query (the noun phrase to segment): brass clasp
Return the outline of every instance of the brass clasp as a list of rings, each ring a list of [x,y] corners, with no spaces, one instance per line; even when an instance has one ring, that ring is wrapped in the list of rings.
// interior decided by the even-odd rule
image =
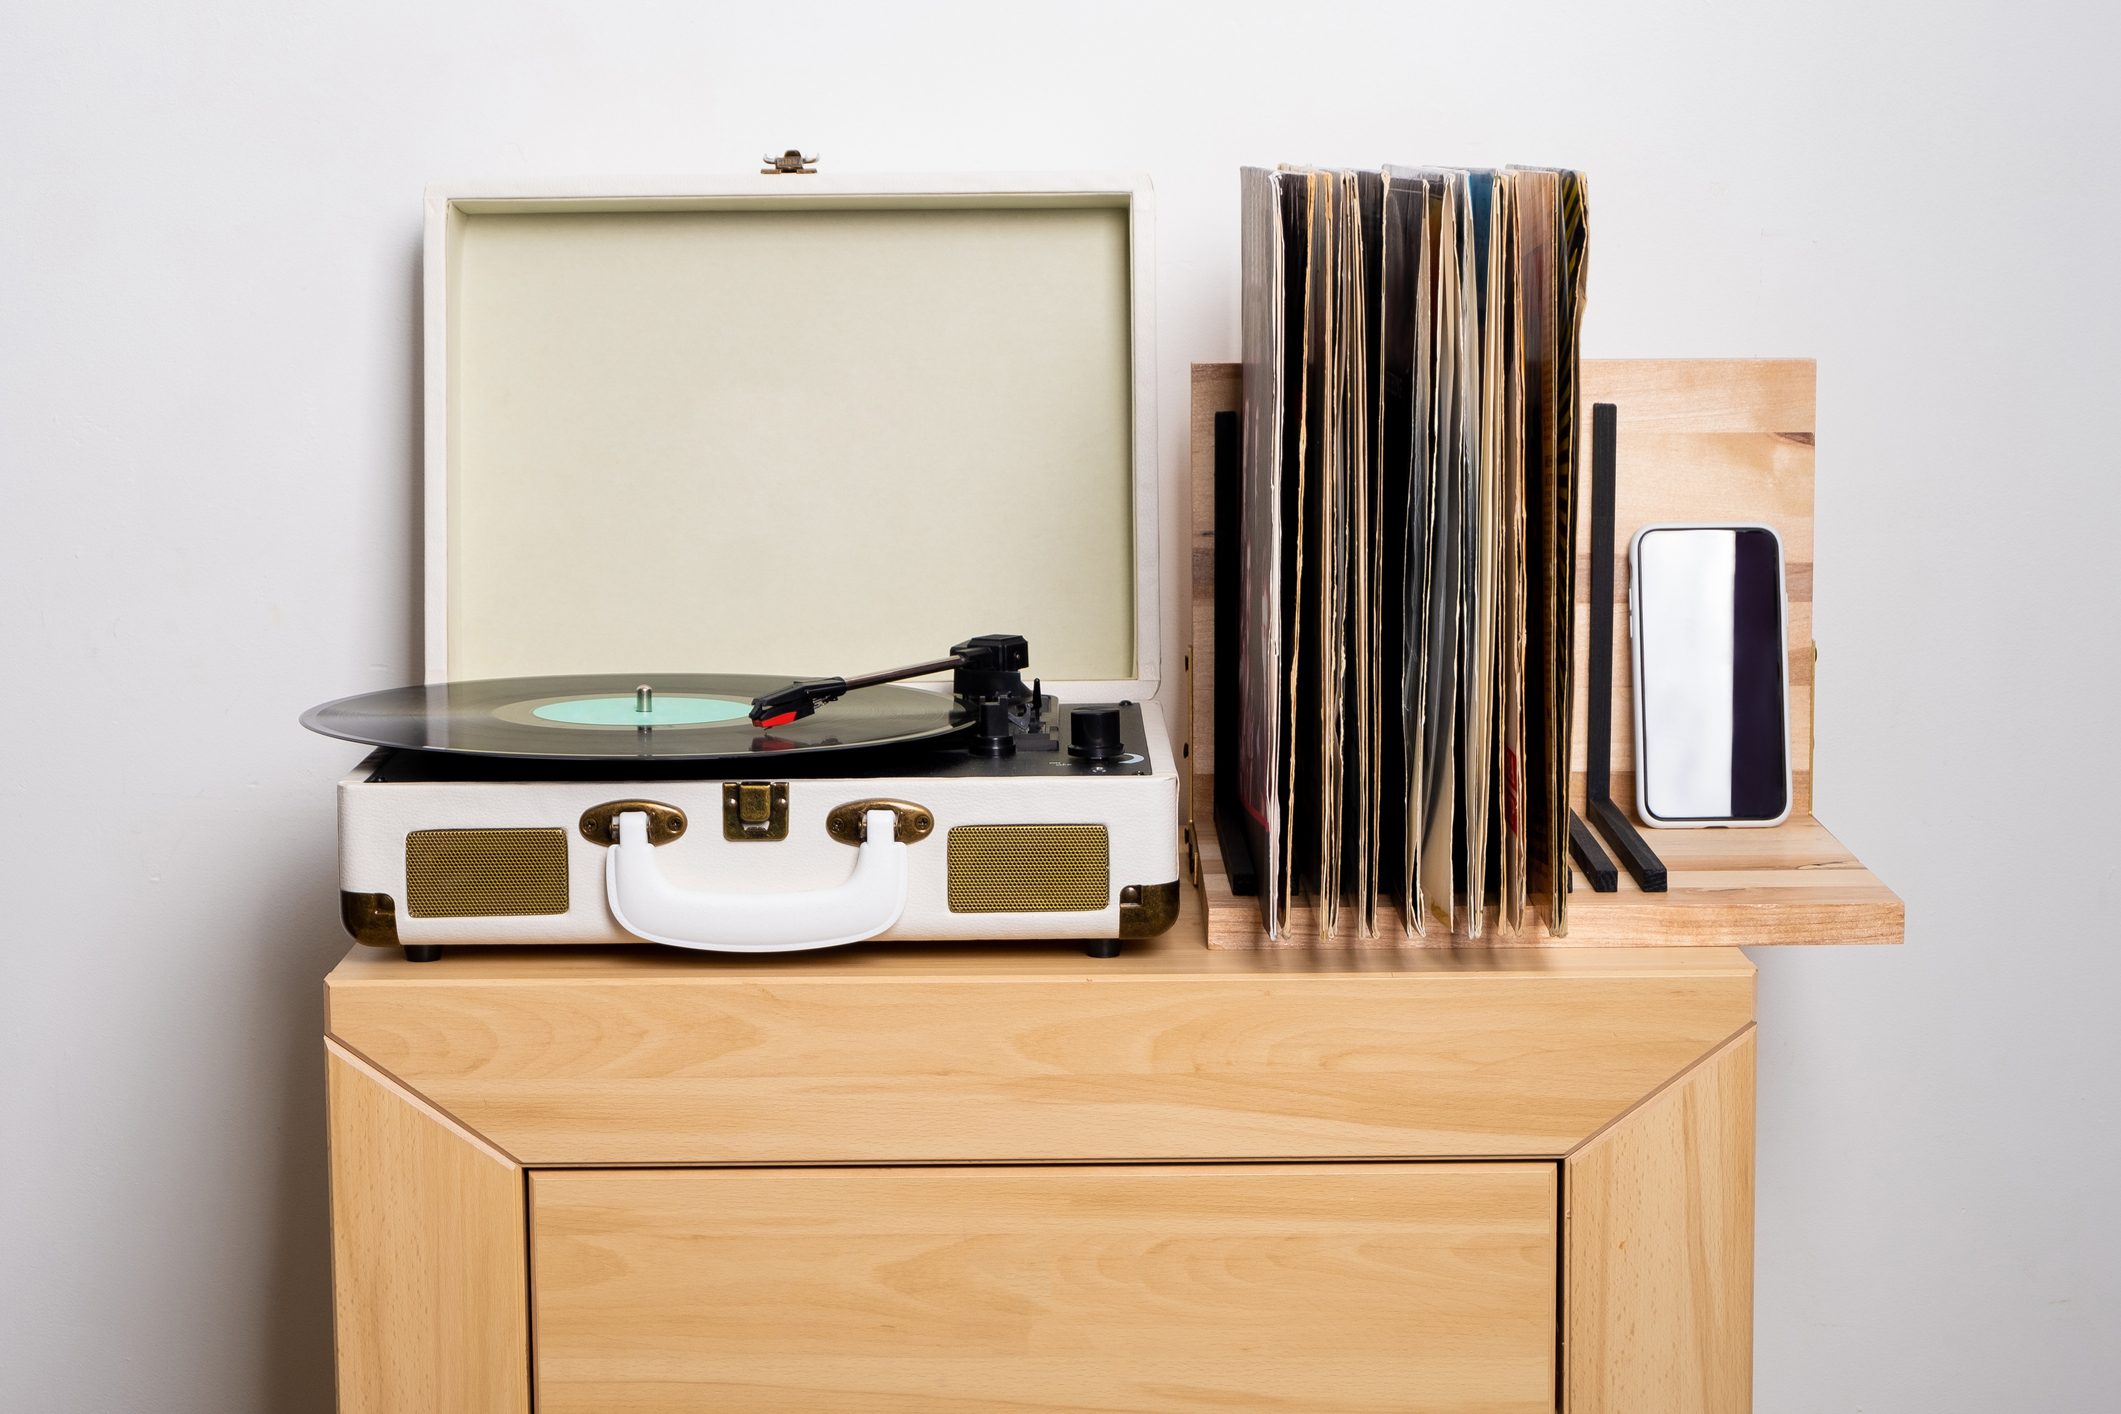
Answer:
[[[786,839],[788,832],[789,786],[785,783],[750,781],[724,784],[723,793],[723,823],[725,839],[732,841],[774,841]]]

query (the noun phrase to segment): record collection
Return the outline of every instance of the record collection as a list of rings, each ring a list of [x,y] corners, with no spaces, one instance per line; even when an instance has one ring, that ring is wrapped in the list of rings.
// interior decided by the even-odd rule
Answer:
[[[1571,170],[1408,168],[1356,171],[1286,167],[1242,172],[1244,438],[1237,789],[1268,934],[1279,938],[1294,926],[1294,900],[1309,899],[1319,933],[1330,937],[1347,907],[1363,937],[1385,929],[1480,938],[1490,924],[1515,933],[1534,902],[1556,937],[1566,933],[1578,340],[1586,289],[1587,225],[1584,177]]]

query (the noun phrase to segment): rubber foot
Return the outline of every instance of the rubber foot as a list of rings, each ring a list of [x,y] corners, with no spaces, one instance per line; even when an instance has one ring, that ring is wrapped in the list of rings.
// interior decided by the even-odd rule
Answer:
[[[1084,952],[1089,956],[1095,958],[1111,958],[1119,956],[1123,946],[1118,938],[1092,940],[1084,944]]]
[[[406,944],[402,949],[405,959],[410,962],[419,963],[435,962],[441,958],[444,949],[438,944]]]

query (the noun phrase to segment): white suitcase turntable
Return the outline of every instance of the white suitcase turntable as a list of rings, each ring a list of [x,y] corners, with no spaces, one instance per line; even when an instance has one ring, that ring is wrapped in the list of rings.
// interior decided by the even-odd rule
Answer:
[[[1099,956],[1170,926],[1178,906],[1179,778],[1158,710],[1156,499],[1146,183],[1098,178],[840,179],[806,173],[633,188],[430,189],[426,249],[426,685],[364,694],[313,709],[305,726],[381,747],[339,784],[342,908],[354,937],[427,960],[451,944],[658,943],[717,951],[770,952],[881,940],[1081,938]],[[797,679],[790,670],[920,660],[909,667],[843,678]],[[998,622],[1027,636],[965,634]]]

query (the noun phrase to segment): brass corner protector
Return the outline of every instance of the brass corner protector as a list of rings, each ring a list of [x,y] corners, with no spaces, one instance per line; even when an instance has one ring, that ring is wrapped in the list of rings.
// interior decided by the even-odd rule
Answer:
[[[1126,886],[1120,890],[1120,937],[1124,939],[1148,938],[1162,934],[1174,924],[1180,911],[1180,881],[1174,880],[1164,884]]]
[[[398,947],[399,941],[396,924],[396,906],[391,896],[383,893],[341,891],[341,918],[347,931],[358,944],[376,947]]]

